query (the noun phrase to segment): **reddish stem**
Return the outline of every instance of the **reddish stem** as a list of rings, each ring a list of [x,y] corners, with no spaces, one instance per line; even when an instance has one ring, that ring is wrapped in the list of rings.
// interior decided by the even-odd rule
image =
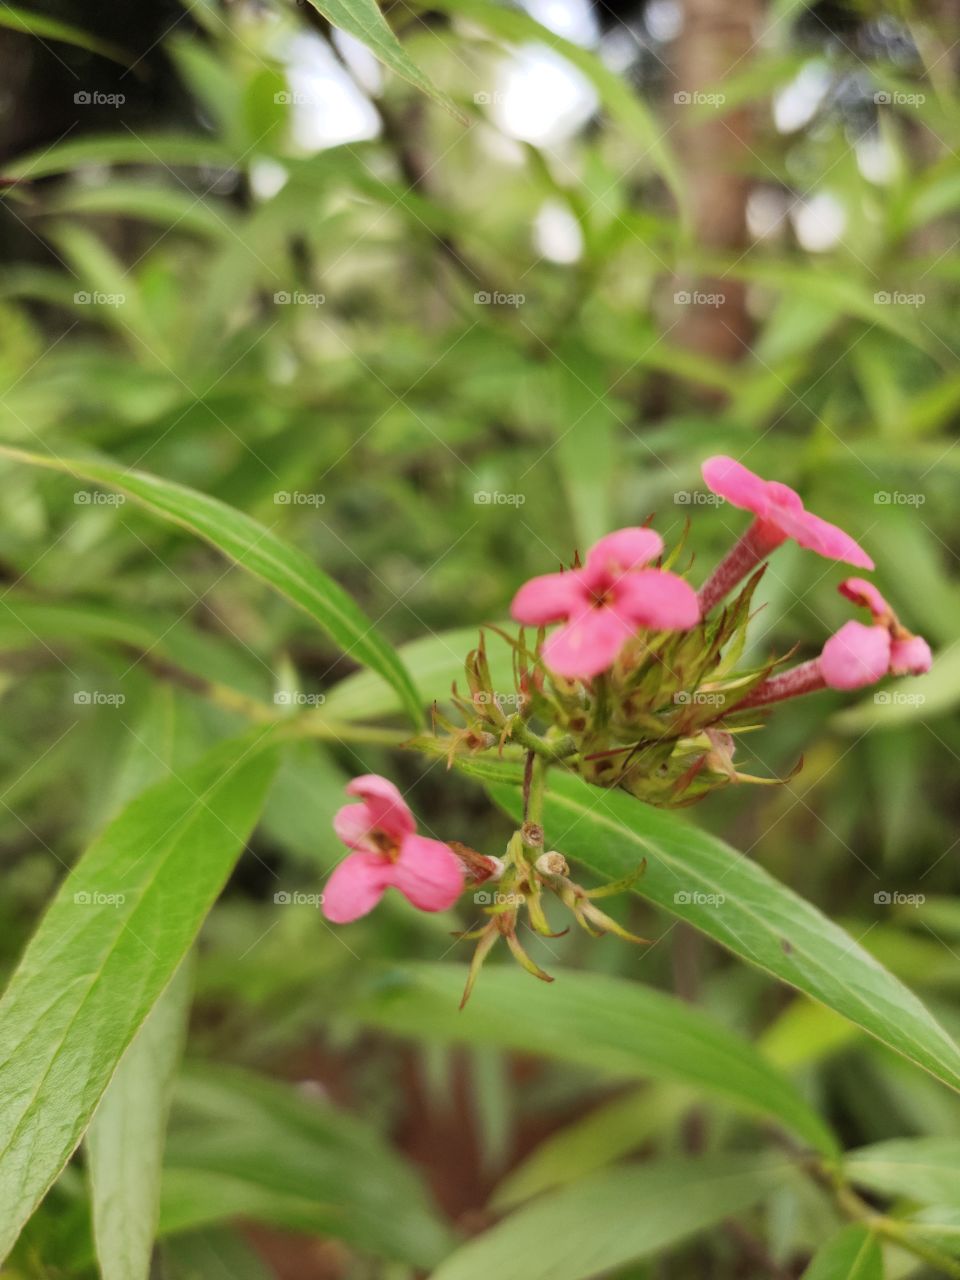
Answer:
[[[804,694],[818,691],[827,687],[820,669],[819,657],[798,665],[763,682],[745,699],[737,704],[737,710],[757,706],[765,705]]]
[[[701,617],[705,617],[713,607],[720,601],[784,540],[784,536],[776,527],[757,518],[717,566],[698,594]]]

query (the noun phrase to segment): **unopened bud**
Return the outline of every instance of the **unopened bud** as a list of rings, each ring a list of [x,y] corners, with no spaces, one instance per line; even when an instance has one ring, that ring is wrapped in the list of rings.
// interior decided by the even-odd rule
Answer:
[[[524,822],[521,829],[521,836],[524,844],[529,847],[538,848],[542,848],[544,841],[544,835],[542,825],[532,822]]]
[[[550,851],[541,855],[536,861],[535,866],[537,870],[545,874],[566,876],[569,872],[569,867],[563,855],[557,851]]]

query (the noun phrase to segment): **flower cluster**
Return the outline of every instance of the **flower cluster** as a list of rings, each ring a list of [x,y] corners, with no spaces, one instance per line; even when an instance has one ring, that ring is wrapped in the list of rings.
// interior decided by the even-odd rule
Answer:
[[[341,809],[334,822],[337,833],[351,851],[330,877],[323,905],[328,919],[342,924],[370,912],[388,887],[396,887],[416,908],[442,912],[456,902],[467,884],[495,883],[496,893],[480,895],[488,922],[461,935],[478,940],[465,998],[488,951],[502,937],[521,965],[542,979],[551,980],[524,952],[516,933],[522,911],[533,931],[554,937],[543,907],[544,893],[552,894],[588,932],[628,934],[592,901],[626,886],[631,880],[587,891],[570,879],[565,858],[555,851],[544,853],[539,811],[534,813],[533,769],[568,768],[597,785],[623,788],[651,804],[688,804],[730,782],[772,782],[741,773],[734,764],[736,736],[751,727],[756,708],[822,689],[856,690],[889,675],[922,674],[932,665],[929,645],[905,628],[878,589],[864,578],[847,578],[838,589],[848,600],[870,612],[870,624],[851,619],[826,641],[819,656],[783,671],[781,658],[738,671],[755,588],[772,553],[788,539],[829,560],[872,571],[874,563],[860,545],[841,529],[806,510],[800,496],[785,484],[764,480],[730,457],[717,456],[703,463],[704,482],[718,497],[753,514],[753,521],[697,592],[675,568],[681,547],[665,562],[662,537],[649,527],[627,527],[603,537],[571,569],[530,579],[515,595],[510,612],[522,626],[518,636],[505,636],[514,653],[515,692],[506,701],[493,689],[483,636],[465,663],[469,697],[453,696],[465,723],[461,728],[435,717],[445,734],[414,743],[466,768],[472,756],[518,750],[524,766],[524,820],[501,858],[487,857],[457,842],[419,836],[413,816],[392,782],[372,775],[353,780],[347,791],[362,801]]]

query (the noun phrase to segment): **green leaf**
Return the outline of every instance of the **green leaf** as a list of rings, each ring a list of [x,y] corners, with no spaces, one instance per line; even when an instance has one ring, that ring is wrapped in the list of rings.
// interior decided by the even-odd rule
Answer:
[[[853,1224],[843,1230],[819,1249],[803,1275],[803,1280],[883,1280],[883,1261],[882,1250],[876,1236],[865,1226]]]
[[[550,986],[526,983],[518,992],[519,976],[512,967],[487,967],[466,1007],[458,1016],[455,1011],[466,980],[467,965],[413,964],[380,980],[374,992],[351,1010],[358,1019],[396,1032],[443,1042],[467,1042],[542,1054],[593,1067],[619,1078],[651,1077],[679,1082],[721,1097],[748,1113],[773,1116],[822,1152],[833,1153],[837,1146],[826,1126],[780,1073],[757,1055],[753,1049],[695,1007],[644,985],[598,974],[553,971],[558,980]]]
[[[579,1280],[608,1273],[636,1259],[650,1256],[747,1208],[772,1192],[789,1173],[789,1164],[750,1156],[724,1156],[690,1160],[669,1160],[642,1166],[628,1166],[593,1176],[558,1192],[545,1195],[462,1247],[433,1272],[432,1280],[475,1280],[484,1276],[496,1276],[498,1280]]]
[[[130,66],[131,58],[116,46],[100,40],[73,26],[45,15],[12,7],[4,3],[0,8],[0,26],[41,39],[49,39],[78,47],[125,66]]]
[[[67,171],[85,164],[112,165],[158,165],[162,167],[189,166],[220,166],[229,169],[236,163],[236,157],[231,148],[214,138],[185,134],[132,134],[127,133],[70,139],[51,147],[41,148],[4,167],[7,177],[33,179]]]
[[[952,1208],[960,1208],[960,1139],[931,1138],[895,1139],[858,1149],[845,1159],[845,1170],[850,1180],[861,1186],[888,1196],[900,1196]]]
[[[241,1214],[290,1229],[340,1238],[367,1252],[426,1268],[433,1267],[455,1242],[432,1207],[415,1172],[365,1123],[310,1095],[280,1083],[218,1065],[188,1070],[178,1084],[164,1175],[162,1229],[169,1232],[209,1224]]]
[[[386,22],[375,0],[308,0],[332,25],[354,37],[369,48],[383,64],[440,104],[456,118],[466,124],[466,118],[453,102],[430,81],[408,55]]]
[[[498,1185],[491,1200],[491,1207],[498,1210],[508,1209],[543,1192],[575,1181],[620,1159],[677,1124],[693,1101],[689,1089],[661,1085],[648,1086],[612,1100],[549,1136]]]
[[[212,1228],[178,1236],[164,1243],[162,1252],[164,1280],[275,1280],[275,1275],[237,1232]]]
[[[30,943],[0,1003],[0,1094],[5,1099],[0,1119],[0,1259],[7,1255],[21,1228],[73,1152],[124,1051],[180,963],[227,878],[259,814],[274,765],[269,732],[264,730],[222,744],[196,765],[139,795],[103,833],[68,874]]]
[[[397,651],[415,686],[422,706],[429,706],[435,701],[442,703],[449,700],[452,684],[456,681],[462,694],[466,692],[464,668],[466,656],[478,645],[479,627],[466,627],[418,638],[400,647]],[[333,718],[343,720],[364,720],[394,713],[399,707],[397,693],[375,671],[357,671],[338,683],[326,696],[325,709]],[[514,690],[512,651],[500,637],[487,629],[487,648],[492,680],[496,691],[506,694]]]
[[[160,1179],[167,1118],[173,1080],[184,1042],[192,988],[192,967],[186,959],[143,1023],[123,1057],[97,1109],[86,1136],[95,1241],[102,1280],[147,1280],[159,1215]]]
[[[0,445],[0,455],[32,465],[45,467],[121,491],[158,516],[201,537],[246,570],[260,578],[317,622],[344,651],[377,671],[395,690],[416,725],[423,720],[419,699],[409,675],[395,651],[378,633],[346,591],[314,565],[306,555],[272,534],[270,530],[243,513],[207,495],[149,474],[90,459],[64,459]]]
[[[960,1091],[960,1050],[917,997],[826,916],[751,860],[673,812],[651,808],[623,792],[592,787],[574,775],[551,772],[544,821],[549,844],[612,880],[620,879],[647,858],[647,869],[632,890],[690,923],[746,961],[820,1001],[953,1088]],[[521,818],[522,804],[518,788],[494,783],[490,793],[514,818]]]

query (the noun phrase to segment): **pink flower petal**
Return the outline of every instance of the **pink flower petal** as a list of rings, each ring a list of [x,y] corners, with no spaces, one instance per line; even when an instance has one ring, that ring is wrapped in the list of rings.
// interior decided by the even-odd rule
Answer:
[[[388,884],[392,865],[383,855],[364,852],[355,852],[348,855],[333,871],[324,889],[322,908],[324,916],[333,923],[348,923],[367,914],[377,905]]]
[[[617,610],[637,626],[655,630],[685,630],[695,625],[700,619],[700,610],[696,593],[686,581],[669,571],[646,569],[630,573],[618,581],[615,592]]]
[[[344,805],[335,813],[333,820],[333,827],[338,838],[350,849],[377,853],[381,851],[372,837],[375,827],[369,807],[364,803]]]
[[[399,844],[406,835],[411,834],[416,830],[416,821],[396,785],[382,776],[370,774],[356,777],[346,787],[347,795],[361,797],[368,812],[370,829],[381,831],[392,840]],[[340,817],[346,812],[342,809],[336,817]]]
[[[739,508],[749,510],[762,517],[766,514],[768,503],[767,482],[735,460],[725,455],[717,455],[706,460],[702,466],[703,478],[709,489]]]
[[[588,552],[586,566],[591,575],[598,573],[618,574],[648,563],[658,557],[663,552],[663,541],[660,535],[653,530],[645,527],[628,527],[616,531],[600,539]]]
[[[914,635],[904,640],[894,640],[891,645],[890,664],[890,673],[896,675],[919,675],[928,672],[932,665],[932,655],[929,645],[923,637]]]
[[[586,609],[566,625],[549,637],[543,649],[543,657],[548,666],[558,674],[570,679],[589,679],[610,667],[625,642],[636,628],[631,620],[620,614],[613,608],[604,606]]]
[[[575,570],[535,577],[523,585],[516,594],[511,606],[511,612],[514,619],[527,625],[539,626],[558,621],[581,609],[586,602],[587,594],[579,572]]]
[[[403,893],[414,906],[421,910],[432,912],[448,909],[455,903],[463,889],[465,878],[462,864],[450,848],[439,841],[418,835],[409,835],[403,842],[398,859],[388,870],[391,884]]]
[[[861,578],[849,578],[839,584],[838,590],[843,595],[857,605],[869,609],[876,621],[888,619],[894,616],[893,610],[879,591],[871,582]]]
[[[787,536],[791,537],[801,546],[816,552],[829,559],[842,561],[867,570],[873,570],[875,566],[872,560],[853,538],[836,526],[804,510],[797,512],[778,510],[771,518]]]
[[[848,621],[824,645],[819,662],[820,671],[826,684],[835,689],[855,689],[874,683],[886,674],[889,668],[891,644],[888,631],[882,626],[869,626],[856,621]]]

